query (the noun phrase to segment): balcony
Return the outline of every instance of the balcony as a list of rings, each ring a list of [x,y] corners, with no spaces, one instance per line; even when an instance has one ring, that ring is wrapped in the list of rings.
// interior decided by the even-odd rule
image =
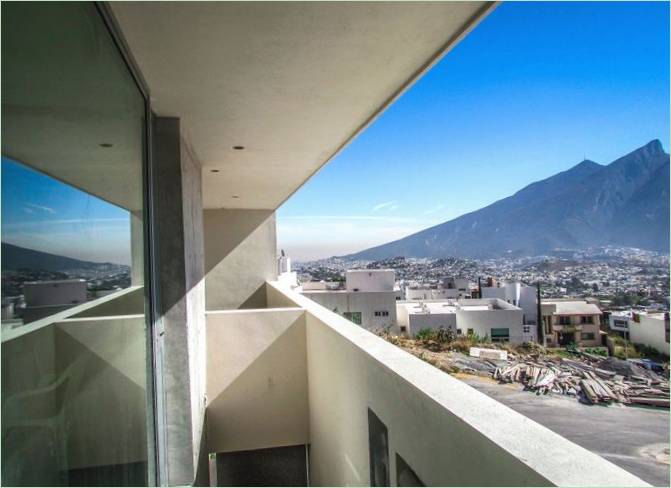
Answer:
[[[583,324],[553,324],[553,331],[563,333],[570,333],[579,332],[583,330]]]
[[[108,484],[146,484],[144,472],[147,463],[146,388],[144,293],[142,286],[134,286],[28,324],[4,331],[2,339],[2,480],[4,485],[60,485],[70,483],[93,484],[102,476]],[[124,478],[115,478],[115,467],[120,467],[116,473],[124,472]]]
[[[309,485],[368,485],[374,479],[386,479],[391,486],[400,486],[411,472],[414,480],[428,486],[647,486],[643,481],[474,389],[278,283],[269,281],[265,286],[266,309],[207,311],[207,450],[222,455],[288,446],[309,445]],[[386,431],[386,442],[382,450],[369,449],[369,428]],[[217,473],[218,479],[227,478],[227,473]]]

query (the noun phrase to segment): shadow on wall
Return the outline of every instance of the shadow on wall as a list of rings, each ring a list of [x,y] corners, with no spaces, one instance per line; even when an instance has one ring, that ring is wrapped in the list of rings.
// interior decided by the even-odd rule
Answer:
[[[214,310],[263,308],[267,306],[265,295],[265,282],[276,280],[276,241],[275,214],[273,210],[231,209],[208,210],[203,212],[205,264],[206,310]]]
[[[301,308],[278,310],[254,310],[214,312],[207,313],[207,427],[208,451],[218,453],[308,444],[308,411],[305,318]]]

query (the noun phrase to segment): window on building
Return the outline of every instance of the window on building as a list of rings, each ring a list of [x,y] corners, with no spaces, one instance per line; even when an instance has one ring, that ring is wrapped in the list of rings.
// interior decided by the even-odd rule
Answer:
[[[389,316],[389,312],[385,310],[383,311],[376,311],[374,312],[374,316],[379,317],[387,317]]]
[[[491,328],[491,338],[492,342],[505,342],[509,341],[509,328]]]
[[[368,410],[369,452],[370,486],[377,487],[385,487],[390,486],[389,459],[389,452],[388,431],[386,426],[370,408]]]
[[[457,331],[457,335],[462,335],[462,329],[458,328]]]
[[[567,325],[571,325],[571,317],[569,316],[559,316],[558,319],[558,324],[566,326]]]
[[[144,266],[145,196],[146,101],[127,66],[97,6],[92,2],[18,2],[2,6],[2,295],[16,304],[11,330],[2,326],[2,480],[3,486],[118,485],[145,486],[154,482],[148,477],[150,463],[147,406],[152,404],[146,371],[152,363],[145,347],[150,321],[145,316]],[[61,320],[77,313],[78,321],[67,323]]]
[[[362,313],[360,312],[346,312],[342,315],[346,318],[357,325],[361,325],[362,323]]]
[[[582,333],[581,334],[581,340],[594,340],[595,338],[595,334],[592,332],[584,332]]]
[[[407,327],[405,326],[400,326],[400,332],[402,333],[406,333],[407,331]]]
[[[593,323],[592,318],[591,316],[581,316],[580,319],[580,323],[583,324],[589,324]]]
[[[467,331],[467,336],[470,336],[474,334],[474,329],[472,328],[468,328]]]
[[[523,333],[528,334],[530,333],[530,326],[526,325],[524,325],[523,328]]]

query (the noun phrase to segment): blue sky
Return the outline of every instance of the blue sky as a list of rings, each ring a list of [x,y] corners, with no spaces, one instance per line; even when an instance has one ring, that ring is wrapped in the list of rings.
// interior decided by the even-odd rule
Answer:
[[[130,223],[127,211],[3,157],[2,162],[2,240],[20,246],[90,261],[107,261],[123,264],[130,264]]]
[[[587,158],[604,165],[657,137],[669,151],[669,6],[667,2],[521,3],[503,3],[374,123],[285,203],[278,213],[278,246],[300,261],[351,252],[392,240],[482,207],[511,194],[530,183],[563,171]]]
[[[665,2],[521,3],[503,3],[451,52],[278,210],[278,245],[299,261],[352,252],[393,240],[482,207],[511,194],[530,183],[570,168],[585,157],[606,164],[657,137],[669,150],[669,4]],[[2,241],[86,260],[129,263],[129,215],[124,210],[2,158]]]

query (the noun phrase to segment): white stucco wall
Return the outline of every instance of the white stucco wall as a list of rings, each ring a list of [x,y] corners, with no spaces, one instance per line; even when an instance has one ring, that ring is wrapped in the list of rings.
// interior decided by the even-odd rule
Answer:
[[[229,209],[205,209],[203,217],[204,230],[206,306],[207,310],[219,310],[243,308],[261,308],[265,306],[265,281],[277,279],[275,213],[269,210]]]
[[[394,291],[378,292],[349,292],[342,290],[338,291],[327,291],[303,292],[304,295],[328,309],[342,315],[346,312],[360,312],[362,319],[361,326],[372,331],[391,330],[398,333],[397,320],[396,301]],[[375,316],[375,311],[387,311],[389,316]]]
[[[393,290],[395,282],[395,272],[392,270],[380,270],[373,269],[369,270],[350,270],[346,271],[346,289],[349,291],[370,292],[390,291]]]
[[[524,321],[527,324],[536,324],[537,317],[536,290],[534,287],[524,285],[518,282],[512,283],[505,283],[500,286],[494,287],[482,287],[482,298],[498,298],[507,302],[515,305],[523,309]]]
[[[466,298],[466,292],[461,292],[455,288],[449,289],[445,288],[429,289],[422,289],[420,288],[416,289],[406,288],[405,293],[405,300],[432,300],[449,299]],[[467,296],[471,296],[469,292]]]
[[[308,412],[306,346],[304,310],[297,308],[284,309],[243,310],[207,312],[207,355],[208,373],[207,384],[207,443],[209,452],[225,452],[304,444],[308,444]]]
[[[520,291],[518,306],[523,309],[525,322],[527,324],[532,324],[537,325],[537,317],[538,313],[537,300],[537,292],[536,288],[529,286],[521,286]]]
[[[367,410],[371,409],[387,427],[391,486],[397,486],[395,453],[402,456],[426,486],[647,486],[641,480],[430,365],[296,293],[271,283],[268,288],[268,306],[285,306],[291,303],[306,308],[306,337],[308,380],[311,484],[315,486],[360,486],[369,484],[369,451]]]
[[[640,314],[639,317],[639,322],[634,321],[633,319],[629,320],[629,337],[632,342],[646,345],[654,348],[658,351],[669,356],[669,343],[665,338],[665,322],[662,314],[653,316]]]
[[[505,310],[506,309],[484,310],[462,310],[458,309],[456,314],[457,318],[457,323],[463,334],[466,334],[468,329],[474,329],[472,331],[482,337],[486,335],[491,339],[491,328],[509,328],[510,343],[521,343],[530,340],[528,335],[523,334],[522,323],[523,310],[519,309]]]
[[[432,313],[434,314],[409,314],[408,327],[408,335],[413,336],[421,330],[426,328],[431,329],[437,329],[441,327],[452,329],[456,332],[457,328],[456,313],[440,314]]]

